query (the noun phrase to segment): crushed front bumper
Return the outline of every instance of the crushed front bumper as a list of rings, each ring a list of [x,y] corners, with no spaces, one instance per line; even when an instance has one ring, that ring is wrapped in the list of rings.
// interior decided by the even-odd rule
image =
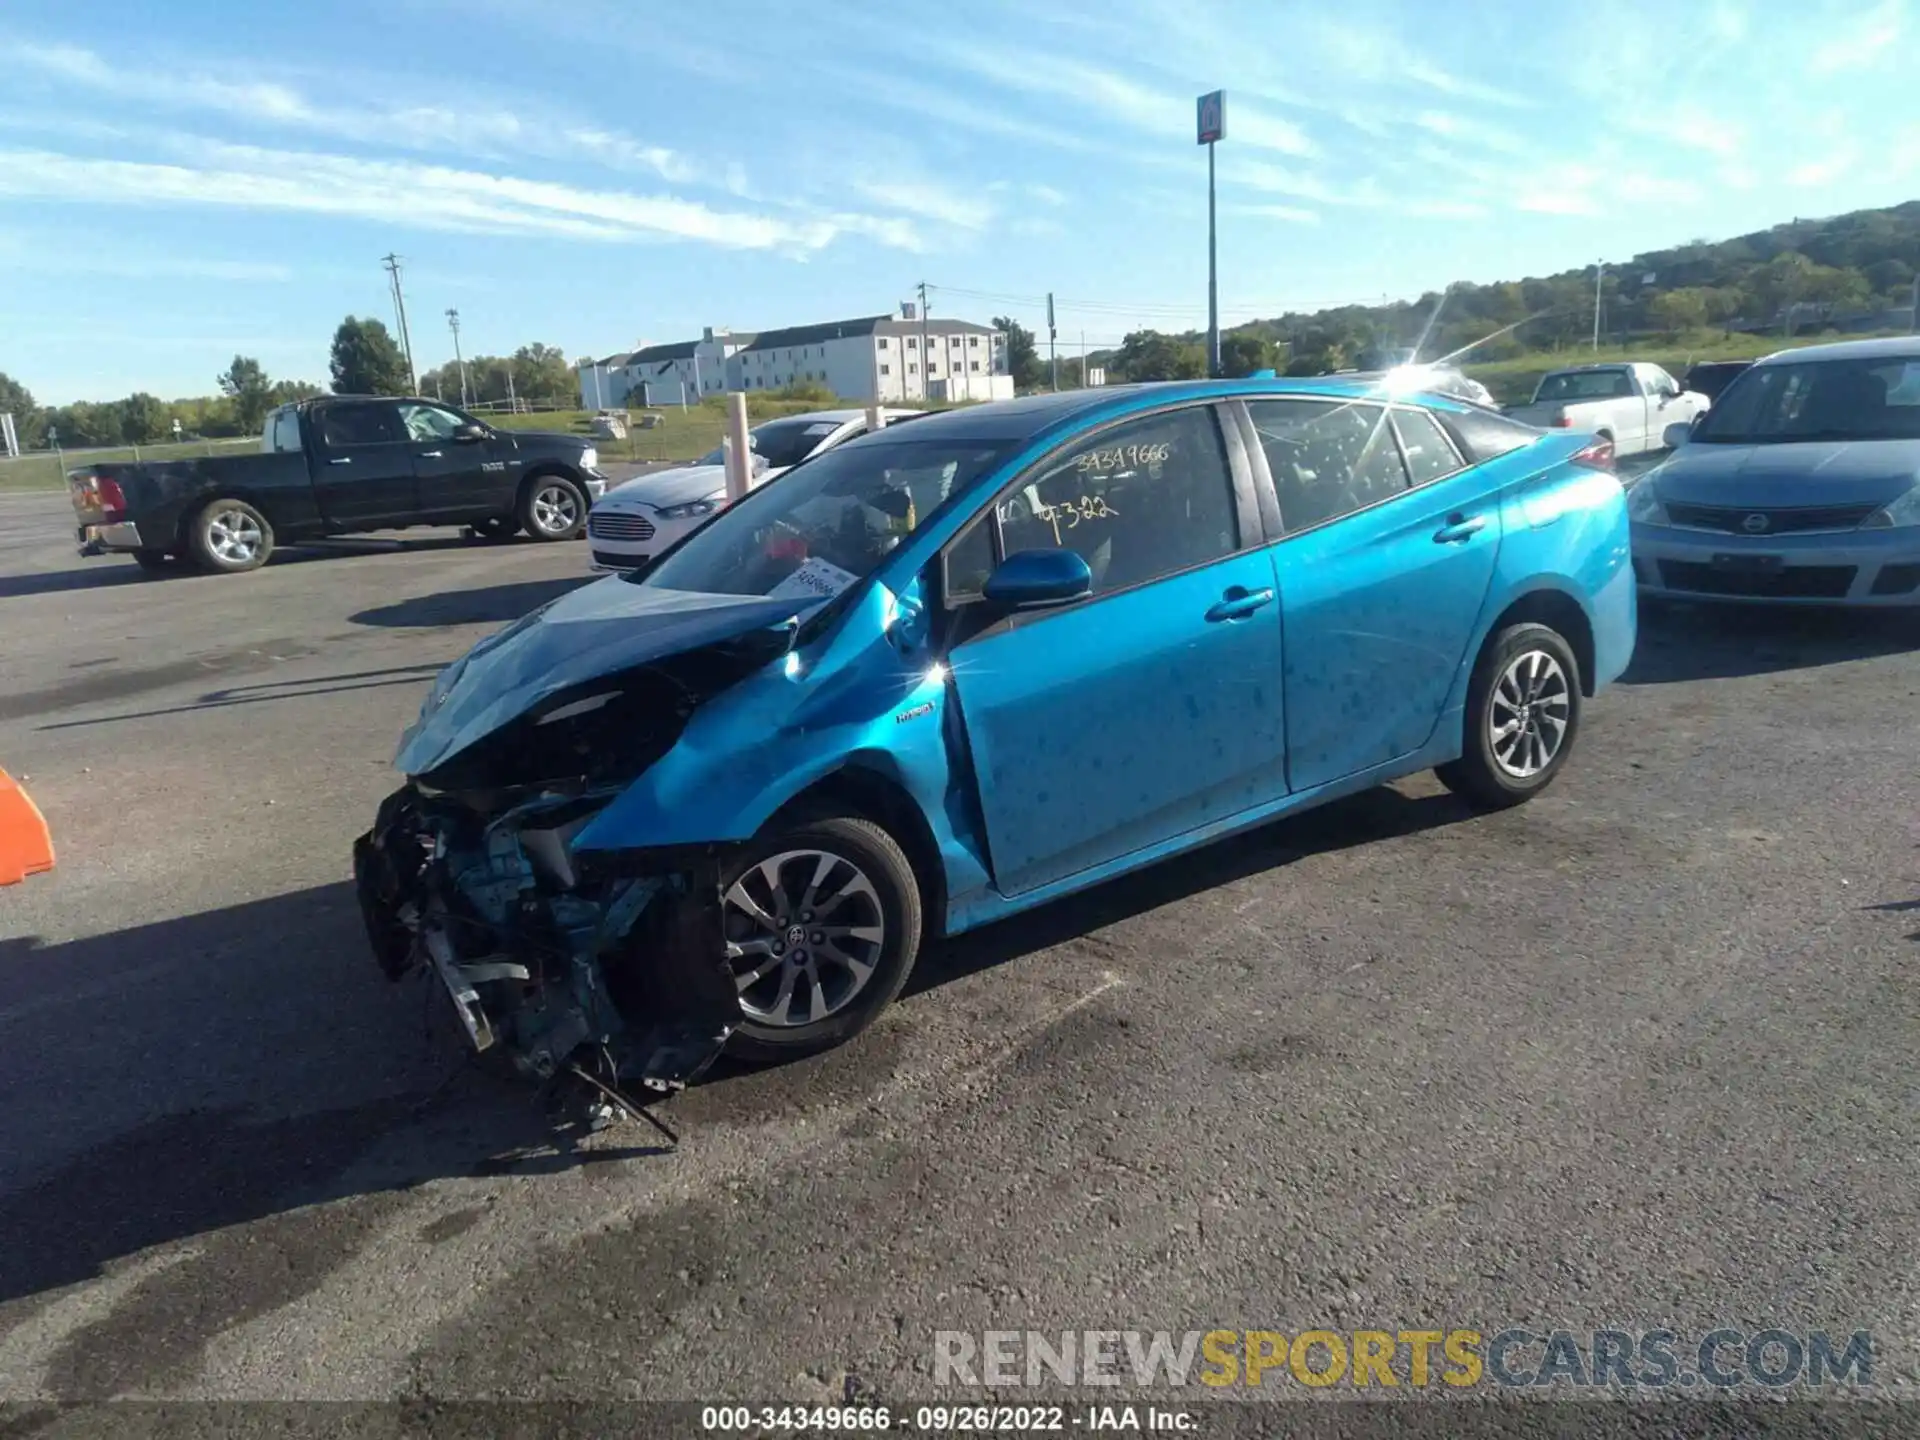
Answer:
[[[717,859],[706,855],[659,857],[582,875],[566,845],[587,817],[577,801],[523,804],[491,817],[409,786],[387,797],[372,828],[353,844],[356,891],[375,960],[391,981],[424,972],[444,991],[475,1054],[504,1058],[523,1076],[550,1082],[573,1077],[631,1108],[683,1088],[715,1061],[741,1017],[720,927]]]

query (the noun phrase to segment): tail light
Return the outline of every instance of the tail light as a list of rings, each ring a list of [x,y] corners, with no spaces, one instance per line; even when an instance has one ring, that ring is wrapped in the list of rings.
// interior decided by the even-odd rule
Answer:
[[[1616,472],[1616,453],[1614,441],[1602,435],[1585,447],[1568,457],[1568,463],[1609,472]]]
[[[1572,428],[1572,418],[1562,413],[1552,421],[1551,428]]]
[[[76,509],[101,515],[100,523],[115,523],[124,518],[127,508],[124,493],[118,483],[112,479],[90,474],[76,474],[69,478]]]

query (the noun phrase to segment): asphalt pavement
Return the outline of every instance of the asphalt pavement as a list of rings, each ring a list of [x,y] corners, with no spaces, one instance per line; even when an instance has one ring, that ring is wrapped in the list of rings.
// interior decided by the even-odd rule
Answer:
[[[482,635],[586,579],[585,545],[471,545],[440,531],[290,552],[253,576],[148,578],[127,560],[75,556],[63,496],[0,494],[0,765],[25,781],[55,830],[59,866],[0,897],[0,1399],[480,1397],[746,1401],[957,1398],[929,1373],[936,1329],[1676,1328],[1872,1330],[1881,1387],[1912,1384],[1918,1356],[1914,959],[1920,918],[1914,767],[1920,752],[1920,629],[1896,618],[1681,610],[1648,618],[1629,678],[1592,705],[1570,769],[1533,805],[1473,818],[1426,776],[1273,827],[938,948],[901,1004],[851,1047],[781,1069],[719,1075],[667,1106],[679,1150],[634,1126],[558,1147],[526,1093],[463,1068],[416,985],[389,986],[371,964],[347,882],[349,845],[394,781],[387,762],[434,672]]]

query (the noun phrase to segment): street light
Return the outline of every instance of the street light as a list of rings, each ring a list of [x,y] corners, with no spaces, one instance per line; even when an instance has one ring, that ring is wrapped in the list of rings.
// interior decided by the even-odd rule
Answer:
[[[1197,103],[1197,143],[1206,146],[1208,157],[1209,290],[1208,297],[1208,334],[1207,343],[1209,375],[1218,379],[1222,372],[1218,310],[1216,221],[1215,216],[1215,145],[1225,134],[1224,91],[1214,91],[1199,97]]]

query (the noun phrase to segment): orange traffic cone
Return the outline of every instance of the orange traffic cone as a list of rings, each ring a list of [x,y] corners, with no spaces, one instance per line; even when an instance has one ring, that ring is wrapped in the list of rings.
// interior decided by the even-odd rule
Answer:
[[[0,885],[16,884],[28,876],[50,870],[55,862],[50,833],[44,818],[29,797],[4,771],[0,769]]]

